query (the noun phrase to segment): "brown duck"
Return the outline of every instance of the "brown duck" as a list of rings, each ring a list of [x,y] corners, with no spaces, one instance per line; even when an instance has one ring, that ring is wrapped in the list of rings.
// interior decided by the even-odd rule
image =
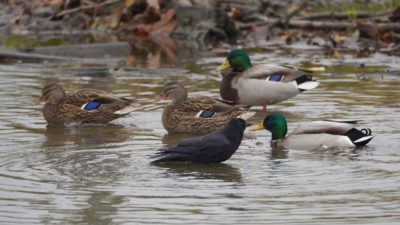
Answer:
[[[183,133],[202,134],[209,133],[222,128],[233,118],[240,117],[238,118],[247,119],[254,115],[254,112],[250,112],[243,108],[242,107],[229,104],[221,100],[217,100],[207,96],[188,98],[186,89],[181,83],[174,81],[165,84],[162,93],[160,97],[164,99],[169,99],[170,103],[165,108],[162,115],[162,122],[165,129],[170,133]]]
[[[87,89],[83,89],[72,91],[67,94],[63,88],[63,87],[57,84],[48,84],[42,90],[42,95],[40,100],[46,102],[43,108],[43,115],[48,124],[93,123],[105,123],[129,114],[134,109],[131,105],[132,101],[101,90]]]

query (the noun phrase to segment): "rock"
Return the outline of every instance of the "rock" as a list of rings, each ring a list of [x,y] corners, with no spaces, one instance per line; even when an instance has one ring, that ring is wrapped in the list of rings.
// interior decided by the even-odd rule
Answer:
[[[56,9],[54,6],[40,6],[42,7],[37,7],[32,11],[32,15],[38,17],[49,17],[53,16]]]

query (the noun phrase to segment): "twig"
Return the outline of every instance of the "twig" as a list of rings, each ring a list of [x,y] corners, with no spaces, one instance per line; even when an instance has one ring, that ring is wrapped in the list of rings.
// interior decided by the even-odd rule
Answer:
[[[357,24],[356,23],[346,22],[328,22],[301,20],[294,20],[289,22],[289,27],[296,28],[310,29],[323,30],[340,30],[353,29],[357,28]],[[399,32],[400,30],[400,24],[398,23],[375,23],[379,28],[383,28],[386,31],[392,31]]]
[[[288,22],[288,26],[292,28],[304,29],[325,30],[340,30],[353,29],[357,28],[356,23],[348,22],[334,22],[320,21],[298,20],[293,20]],[[266,26],[270,27],[272,23],[273,24],[277,24],[278,19],[262,19],[262,21],[257,22],[253,23],[243,24],[239,25],[239,29],[248,29],[252,27],[262,26]],[[382,28],[386,31],[400,32],[400,23],[375,23],[378,27]]]
[[[307,1],[303,1],[302,4],[295,9],[290,13],[287,16],[283,22],[283,23],[286,27],[287,25],[292,18],[297,15],[303,10],[307,7],[309,2]]]
[[[56,17],[60,17],[69,14],[74,13],[79,11],[93,8],[97,7],[101,7],[107,5],[116,3],[124,1],[122,0],[109,0],[107,1],[102,3],[89,5],[86,6],[82,6],[75,8],[67,10],[65,10],[57,14]]]
[[[301,17],[295,18],[298,20],[317,20],[330,19],[334,19],[343,20],[348,19],[353,16],[349,16],[351,15],[344,13],[337,13],[334,12],[330,13],[318,13],[307,15]],[[367,18],[378,17],[388,15],[393,11],[391,10],[389,11],[384,11],[377,13],[372,13],[362,12],[358,13],[355,15],[354,16],[356,19],[362,19]]]
[[[310,29],[321,30],[340,30],[353,29],[357,28],[357,27],[356,23],[348,22],[335,22],[319,21],[299,20],[293,20],[295,21],[290,21],[289,26],[289,27],[294,28]]]
[[[302,4],[295,9],[291,12],[283,19],[279,19],[274,22],[273,23],[269,25],[269,30],[270,30],[275,27],[278,26],[288,27],[288,24],[292,17],[293,17],[299,14],[302,10],[306,8],[308,4],[308,1],[303,1]]]

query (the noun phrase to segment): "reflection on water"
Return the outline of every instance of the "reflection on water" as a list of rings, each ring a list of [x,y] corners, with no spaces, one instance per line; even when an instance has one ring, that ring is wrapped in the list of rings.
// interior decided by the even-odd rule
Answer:
[[[343,149],[330,149],[326,151],[304,151],[270,148],[270,132],[246,132],[240,148],[229,160],[221,164],[209,165],[178,163],[150,164],[151,158],[159,147],[175,145],[179,140],[195,137],[191,135],[167,135],[161,124],[161,115],[165,102],[154,102],[166,80],[175,79],[183,81],[188,88],[190,95],[206,95],[218,98],[219,76],[210,71],[222,62],[223,57],[205,57],[197,60],[198,55],[189,57],[189,49],[180,50],[173,45],[165,49],[150,49],[156,55],[145,55],[136,62],[139,66],[154,65],[172,62],[182,68],[191,67],[199,71],[208,71],[207,75],[189,73],[184,70],[166,69],[155,70],[128,68],[122,71],[109,71],[106,64],[98,68],[91,65],[18,64],[0,65],[0,101],[3,107],[0,113],[0,224],[9,224],[226,224],[396,224],[400,219],[400,185],[399,117],[400,77],[392,72],[383,72],[382,66],[395,70],[396,65],[386,64],[384,59],[361,59],[367,66],[344,65],[335,59],[319,59],[318,63],[327,66],[327,71],[315,75],[321,82],[320,87],[277,105],[269,106],[270,112],[281,112],[289,121],[289,134],[301,121],[328,119],[359,120],[361,127],[370,127],[376,137],[365,148]],[[47,126],[41,114],[41,105],[32,104],[39,97],[42,87],[49,82],[58,82],[69,90],[77,88],[99,88],[127,97],[135,99],[136,109],[131,115],[101,126],[65,127]],[[302,64],[309,64],[314,52],[292,52],[289,58],[278,49],[270,52],[254,51],[255,61],[268,59],[272,62]],[[250,122],[255,123],[262,121],[265,115],[258,112]],[[184,59],[176,58],[182,50]],[[101,75],[93,75],[97,68]],[[351,62],[357,61],[349,56]]]
[[[270,155],[270,159],[272,160],[279,159],[277,160],[282,159],[287,159],[288,157],[288,150],[280,148],[271,148]]]
[[[176,176],[194,178],[199,179],[212,180],[216,179],[228,182],[242,183],[242,177],[239,169],[227,164],[222,163],[220,164],[211,164],[206,166],[202,164],[192,163],[171,162],[162,163],[154,164],[155,166],[166,169],[162,173],[167,177]]]
[[[54,125],[47,125],[46,130],[44,133],[46,140],[43,144],[43,148],[49,147],[53,147],[67,145],[71,142],[84,148],[90,148],[94,146],[98,146],[102,144],[115,143],[123,142],[129,138],[129,131],[123,125],[109,124],[104,125],[100,125],[78,126],[67,127]]]
[[[168,133],[164,135],[162,139],[162,143],[167,146],[172,146],[176,144],[178,142],[182,140],[191,139],[198,137],[200,135],[192,134],[168,134]]]
[[[77,222],[80,224],[108,224],[112,223],[112,217],[116,214],[119,205],[123,202],[124,198],[121,196],[113,196],[114,193],[109,191],[99,191],[91,193],[90,197],[87,201],[90,206],[82,211],[80,216],[82,216],[82,221]]]

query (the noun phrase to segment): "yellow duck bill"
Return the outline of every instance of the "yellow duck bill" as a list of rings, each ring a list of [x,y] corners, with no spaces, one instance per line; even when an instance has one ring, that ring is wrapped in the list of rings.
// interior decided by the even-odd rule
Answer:
[[[259,123],[259,124],[252,126],[249,130],[251,131],[264,130],[265,128],[263,124],[264,123]]]
[[[224,63],[217,68],[217,71],[223,71],[228,69],[232,67],[231,66],[228,60],[225,60]]]

